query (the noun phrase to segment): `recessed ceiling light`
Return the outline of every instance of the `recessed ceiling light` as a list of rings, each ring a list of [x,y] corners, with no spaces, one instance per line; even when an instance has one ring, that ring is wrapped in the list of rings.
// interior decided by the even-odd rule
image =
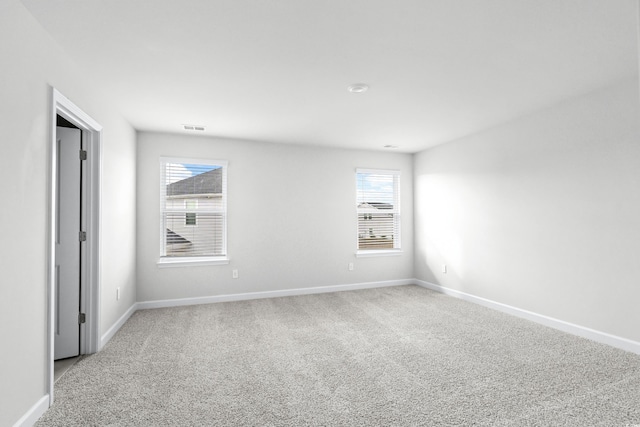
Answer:
[[[383,147],[383,148],[394,149],[398,148],[398,146],[396,145],[386,145],[384,146]]]
[[[369,86],[363,83],[357,83],[349,86],[348,87],[348,91],[352,93],[361,93],[366,92],[369,88]]]
[[[193,131],[204,131],[205,129],[205,127],[200,125],[193,125],[183,124],[183,126],[184,130]]]

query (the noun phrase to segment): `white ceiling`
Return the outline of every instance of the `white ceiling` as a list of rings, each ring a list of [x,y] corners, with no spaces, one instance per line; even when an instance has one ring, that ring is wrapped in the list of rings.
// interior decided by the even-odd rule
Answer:
[[[40,23],[89,76],[112,96],[123,115],[136,129],[181,132],[181,124],[205,125],[207,135],[267,141],[381,150],[387,144],[399,146],[398,151],[413,152],[481,130],[637,73],[637,0],[173,0],[21,0]],[[371,87],[365,94],[348,93],[347,85],[363,82]]]

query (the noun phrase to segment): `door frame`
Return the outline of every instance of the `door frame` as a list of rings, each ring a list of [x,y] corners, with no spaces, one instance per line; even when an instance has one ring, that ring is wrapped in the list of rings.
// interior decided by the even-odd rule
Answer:
[[[56,137],[57,115],[62,116],[81,130],[83,143],[88,157],[83,167],[83,221],[88,238],[82,246],[81,272],[80,282],[81,294],[80,309],[86,316],[86,322],[80,326],[80,354],[91,354],[100,350],[100,252],[100,195],[102,126],[93,119],[52,86],[51,95],[52,105],[51,114],[49,151],[50,155],[48,246],[47,286],[48,292],[47,316],[48,338],[47,388],[49,393],[49,406],[54,402],[54,375],[55,299],[55,273],[58,188],[58,157]]]

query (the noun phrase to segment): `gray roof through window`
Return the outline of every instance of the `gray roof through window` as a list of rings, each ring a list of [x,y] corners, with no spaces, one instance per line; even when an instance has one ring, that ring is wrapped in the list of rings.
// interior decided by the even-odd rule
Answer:
[[[167,188],[166,192],[167,196],[187,195],[198,194],[218,194],[222,193],[222,169],[220,166],[219,168],[200,174],[172,183],[167,185]]]

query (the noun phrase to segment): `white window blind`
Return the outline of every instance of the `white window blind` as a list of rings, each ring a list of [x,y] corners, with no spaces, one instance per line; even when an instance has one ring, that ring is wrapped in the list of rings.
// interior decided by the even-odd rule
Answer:
[[[357,196],[356,200],[357,212],[358,251],[366,251],[397,250],[401,248],[400,235],[400,172],[396,171],[357,169],[356,174]]]
[[[227,162],[223,161],[214,161],[172,158],[161,158],[160,176],[161,248],[160,258],[183,257],[226,257],[226,183]]]

